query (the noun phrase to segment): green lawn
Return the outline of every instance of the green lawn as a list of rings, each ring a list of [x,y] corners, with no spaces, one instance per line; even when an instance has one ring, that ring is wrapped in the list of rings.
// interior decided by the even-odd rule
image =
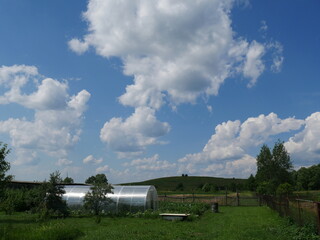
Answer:
[[[224,190],[226,187],[230,188],[230,186],[234,184],[236,186],[240,185],[244,186],[247,180],[245,179],[222,178],[210,177],[190,176],[186,177],[178,176],[168,177],[153,179],[141,182],[128,183],[124,183],[121,185],[154,185],[159,193],[163,194],[165,193],[169,194],[172,192],[179,193],[183,193],[202,192],[201,187],[205,184],[211,184],[216,187],[223,187]],[[183,184],[183,190],[176,191],[179,184]]]
[[[102,218],[101,224],[96,224],[93,218],[76,218],[72,217],[61,220],[52,220],[45,222],[36,222],[34,215],[22,214],[18,214],[10,216],[0,214],[0,239],[39,239],[43,240],[48,239],[117,239],[115,240],[128,239],[134,240],[143,239],[179,239],[183,240],[192,239],[205,239],[230,240],[271,239],[292,240],[294,231],[292,231],[293,227],[288,225],[285,220],[280,218],[277,214],[266,207],[220,207],[220,213],[212,213],[208,211],[200,218],[194,221],[174,222],[166,221],[158,218],[154,219],[137,218],[129,217],[116,217],[112,218],[108,217]]]

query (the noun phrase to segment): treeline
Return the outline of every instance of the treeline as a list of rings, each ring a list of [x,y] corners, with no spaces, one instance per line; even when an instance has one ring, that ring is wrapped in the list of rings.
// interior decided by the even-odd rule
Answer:
[[[0,211],[4,211],[7,215],[16,212],[27,211],[31,213],[38,213],[41,219],[51,217],[66,217],[70,214],[70,210],[67,205],[66,201],[62,198],[64,193],[65,195],[64,184],[73,184],[73,179],[69,177],[62,179],[59,171],[50,174],[49,180],[32,186],[33,187],[20,187],[16,188],[9,185],[13,177],[10,175],[6,175],[6,173],[10,168],[10,164],[5,159],[11,150],[7,148],[7,144],[0,143]],[[111,201],[106,194],[112,192],[113,187],[109,184],[105,174],[97,174],[96,176],[92,176],[87,179],[86,183],[91,185],[91,191],[87,193],[84,198],[84,208],[89,214],[93,213],[95,215],[98,222],[100,221],[100,215],[102,211]]]
[[[295,189],[296,190],[300,191],[305,190],[320,190],[320,164],[316,165],[315,165],[308,167],[303,167],[301,168],[297,171],[293,171],[292,173],[292,177]]]
[[[277,141],[271,150],[267,145],[263,145],[257,158],[257,172],[255,176],[251,175],[246,183],[250,191],[255,191],[260,194],[277,195],[289,195],[293,193],[293,191],[320,190],[320,164],[309,167],[303,167],[296,171],[293,169],[293,165],[291,161],[290,156],[286,150],[282,141]]]

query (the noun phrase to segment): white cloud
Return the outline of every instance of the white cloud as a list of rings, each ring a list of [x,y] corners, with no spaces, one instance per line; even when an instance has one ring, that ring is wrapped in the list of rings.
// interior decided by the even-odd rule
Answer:
[[[70,160],[66,158],[62,158],[58,160],[57,165],[59,166],[63,166],[72,164],[73,161]]]
[[[243,38],[236,38],[231,25],[230,12],[234,4],[233,0],[204,0],[200,1],[186,0],[169,1],[165,0],[144,0],[127,2],[108,0],[104,1],[90,0],[88,4],[88,9],[83,15],[88,24],[88,34],[84,36],[82,41],[76,38],[69,41],[69,47],[78,54],[82,53],[91,46],[95,49],[97,54],[107,58],[114,56],[122,58],[124,66],[124,73],[134,77],[134,84],[126,86],[126,91],[119,99],[122,104],[135,107],[148,106],[157,109],[168,100],[174,105],[186,102],[195,102],[198,96],[203,94],[210,95],[217,95],[221,84],[229,77],[237,73],[241,73],[250,80],[249,86],[253,86],[265,69],[265,63],[261,60],[266,50],[266,44],[255,41],[250,42]],[[280,57],[276,62],[280,64]]]
[[[10,67],[0,67],[0,86],[4,86],[9,90],[0,97],[0,104],[16,103],[20,105],[34,110],[34,116],[32,120],[28,120],[24,118],[10,118],[0,122],[0,134],[8,134],[11,139],[11,145],[14,149],[17,156],[14,164],[31,163],[36,159],[39,151],[55,158],[61,159],[56,163],[60,165],[71,164],[67,159],[68,151],[79,141],[81,132],[81,122],[83,114],[86,109],[86,105],[91,95],[84,89],[75,96],[69,96],[67,92],[68,87],[67,83],[62,83],[56,80],[50,78],[46,78],[41,81],[38,80],[43,78],[38,72],[37,68],[33,66],[17,65]],[[23,88],[26,84],[35,86],[37,90],[29,94],[25,94]],[[11,83],[16,81],[17,85]]]
[[[265,67],[264,63],[262,61],[262,57],[265,52],[265,46],[255,41],[253,41],[250,45],[246,54],[246,58],[243,69],[243,75],[248,78],[251,79],[248,85],[250,87],[252,87],[256,82],[258,78],[262,73],[264,71]]]
[[[268,26],[265,20],[262,20],[261,22],[260,31],[262,32],[266,32],[268,30]]]
[[[235,0],[204,0],[200,1],[186,0],[169,1],[165,0],[134,0],[130,1],[96,0],[89,0],[87,10],[82,15],[88,25],[88,33],[81,38],[75,38],[69,41],[69,48],[78,54],[82,54],[91,47],[95,50],[97,54],[106,58],[117,57],[123,61],[123,74],[133,76],[133,83],[127,86],[124,94],[119,97],[119,102],[124,105],[134,107],[136,112],[127,119],[113,118],[106,122],[100,133],[100,139],[121,156],[126,157],[136,155],[144,151],[147,146],[159,143],[158,138],[169,132],[169,124],[157,121],[154,111],[158,109],[165,104],[169,104],[174,110],[180,103],[195,103],[199,96],[206,96],[217,95],[221,86],[227,78],[243,75],[249,82],[247,87],[252,87],[267,67],[268,61],[264,61],[267,52],[271,52],[273,60],[272,71],[279,71],[283,60],[280,43],[271,42],[267,43],[260,43],[255,40],[250,41],[236,34],[232,28],[231,11],[234,6]],[[147,122],[139,116],[151,116],[151,122]],[[159,131],[150,136],[151,129]],[[212,107],[208,107],[208,111],[212,111]]]
[[[248,153],[250,148],[259,146],[269,140],[269,137],[299,129],[302,127],[305,122],[304,120],[300,120],[293,118],[280,119],[276,114],[272,113],[266,116],[263,114],[257,117],[251,117],[242,123],[238,120],[225,122],[216,126],[215,132],[210,139],[201,152],[193,154],[188,154],[184,157],[178,160],[179,164],[179,172],[184,172],[191,171],[192,174],[199,173],[197,174],[209,173],[218,176],[227,176],[231,177],[235,176],[242,177],[248,177],[250,173],[254,173],[256,165],[255,158]]]
[[[78,39],[73,39],[68,42],[68,44],[70,49],[80,55],[87,51],[89,47],[89,46],[87,42],[83,42]]]
[[[271,66],[271,70],[274,72],[280,72],[281,70],[282,65],[284,60],[283,53],[283,48],[282,44],[276,41],[268,44],[267,47],[268,49],[272,49],[273,61],[271,62],[273,62]]]
[[[95,156],[91,155],[88,155],[87,157],[83,159],[83,163],[87,164],[91,163],[95,164],[99,164],[103,162],[103,159],[101,158],[97,159],[93,157]]]
[[[313,164],[318,164],[320,155],[320,112],[315,112],[305,119],[305,126],[303,130],[299,132],[289,139],[285,144],[286,148],[291,155],[294,160],[301,166]]]
[[[137,170],[148,171],[152,171],[171,170],[175,170],[176,166],[176,164],[175,163],[171,163],[165,160],[159,160],[159,156],[160,155],[156,154],[155,155],[149,158],[136,159],[131,161],[124,164],[125,167],[133,167]]]
[[[133,154],[142,152],[146,146],[160,143],[157,138],[166,134],[169,132],[170,128],[169,124],[165,122],[164,123],[157,120],[155,116],[155,110],[147,107],[138,107],[135,111],[131,116],[124,120],[121,118],[113,118],[109,121],[105,123],[100,133],[100,139],[104,142],[113,150],[119,153],[124,153]]]
[[[96,169],[96,173],[105,173],[110,171],[110,169],[108,165],[104,165],[104,166],[99,167]]]

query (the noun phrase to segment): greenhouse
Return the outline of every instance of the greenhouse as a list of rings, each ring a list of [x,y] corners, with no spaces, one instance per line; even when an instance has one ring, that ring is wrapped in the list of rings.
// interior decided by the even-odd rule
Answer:
[[[157,192],[154,186],[127,186],[113,185],[113,193],[108,193],[107,197],[111,199],[112,201],[105,210],[107,212],[119,213],[124,212],[133,212],[144,211],[148,209],[156,210],[158,207],[158,197]],[[65,194],[63,194],[63,199],[66,200],[68,206],[74,209],[82,207],[84,198],[87,192],[91,191],[89,185],[64,185]]]

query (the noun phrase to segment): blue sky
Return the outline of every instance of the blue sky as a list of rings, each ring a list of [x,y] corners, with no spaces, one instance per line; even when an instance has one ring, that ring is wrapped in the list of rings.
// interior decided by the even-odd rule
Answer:
[[[318,0],[300,1],[243,1],[208,0],[190,1],[146,0],[134,1],[92,0],[48,1],[0,0],[0,141],[7,143],[12,150],[8,158],[11,164],[10,172],[18,180],[45,180],[52,171],[59,170],[63,177],[69,176],[80,182],[97,173],[105,173],[113,184],[181,174],[245,178],[256,171],[255,158],[264,142],[271,147],[279,139],[283,140],[295,167],[308,166],[319,163],[320,147],[319,77],[320,73],[320,4]]]

